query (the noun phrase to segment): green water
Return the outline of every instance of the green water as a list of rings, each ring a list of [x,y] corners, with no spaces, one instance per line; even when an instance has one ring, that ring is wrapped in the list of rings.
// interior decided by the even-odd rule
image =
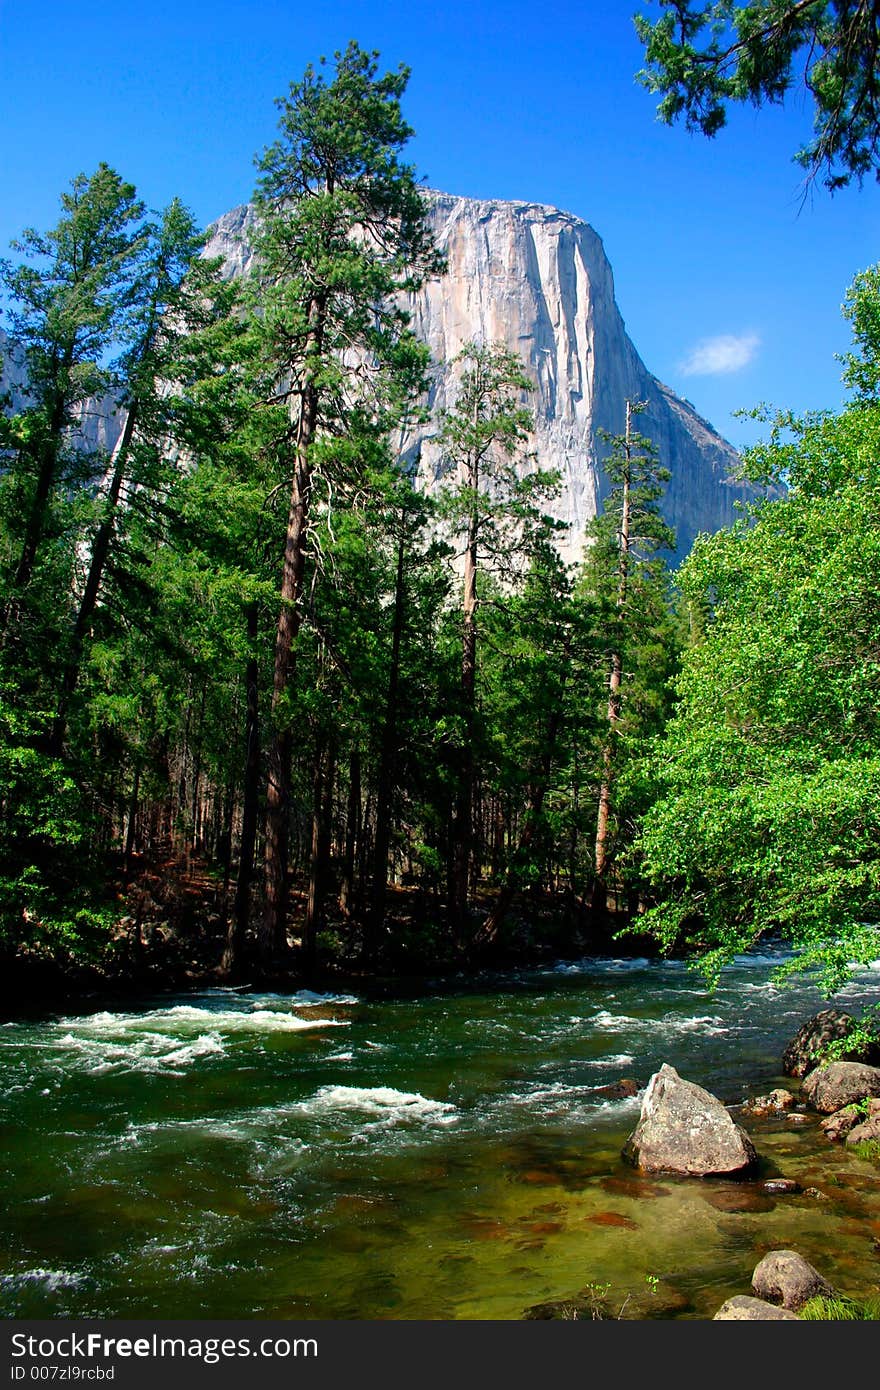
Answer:
[[[609,1284],[607,1297],[628,1316],[706,1317],[731,1293],[746,1292],[756,1259],[768,1248],[794,1245],[842,1288],[861,1295],[878,1293],[879,1169],[826,1142],[814,1123],[755,1122],[751,1128],[766,1168],[821,1189],[827,1198],[764,1196],[758,1185],[641,1178],[620,1160],[620,1147],[637,1120],[639,1100],[607,1101],[596,1089],[627,1075],[643,1084],[664,1060],[731,1103],[778,1083],[781,1046],[822,1000],[813,991],[778,991],[769,978],[774,959],[760,955],[732,966],[713,997],[682,964],[593,960],[397,1000],[217,990],[149,1001],[138,1009],[0,1026],[0,1118],[7,1157],[3,1181],[0,1310],[7,1316],[515,1319],[531,1307]],[[845,1008],[876,996],[877,970],[863,975],[842,1001]]]

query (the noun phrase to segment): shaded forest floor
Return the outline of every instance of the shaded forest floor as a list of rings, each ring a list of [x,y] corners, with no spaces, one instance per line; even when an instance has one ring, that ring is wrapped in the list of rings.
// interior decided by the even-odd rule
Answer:
[[[325,927],[318,937],[317,965],[310,969],[305,964],[297,926],[305,917],[307,890],[305,882],[292,884],[289,935],[291,946],[289,968],[269,972],[253,957],[234,979],[224,973],[221,965],[236,886],[196,855],[135,858],[126,878],[119,863],[110,891],[120,910],[110,943],[99,950],[60,955],[42,948],[20,950],[5,959],[0,976],[0,1010],[6,1017],[104,999],[145,997],[158,992],[235,984],[251,984],[278,989],[355,987],[373,993],[415,992],[440,978],[519,968],[587,955],[654,956],[659,952],[654,939],[628,929],[632,918],[626,913],[598,914],[569,894],[527,892],[514,902],[502,931],[491,945],[469,951],[454,947],[439,893],[415,886],[389,886],[386,917],[378,949],[369,961],[364,960],[364,930],[356,914],[343,912],[334,899],[328,905]],[[474,935],[494,902],[491,889],[479,892],[473,915]]]

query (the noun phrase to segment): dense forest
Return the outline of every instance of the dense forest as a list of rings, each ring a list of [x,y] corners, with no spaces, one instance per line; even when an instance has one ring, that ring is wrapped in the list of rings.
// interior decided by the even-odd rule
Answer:
[[[651,932],[664,950],[697,949],[710,974],[765,933],[782,933],[831,989],[854,963],[880,957],[880,597],[880,271],[860,272],[845,298],[855,345],[843,364],[850,402],[841,413],[767,418],[767,441],[744,460],[757,499],[733,528],[701,539],[673,573],[674,539],[659,510],[668,471],[639,426],[640,402],[631,401],[603,463],[612,487],[577,567],[564,565],[548,503],[560,481],[529,456],[532,387],[526,365],[498,343],[471,343],[462,354],[459,394],[437,421],[445,480],[431,496],[417,489],[401,441],[425,409],[428,360],[403,307],[406,295],[444,272],[405,147],[412,134],[400,107],[408,80],[353,44],[331,64],[310,68],[282,101],[276,139],[259,160],[253,270],[229,281],[181,200],[150,215],[132,186],[107,165],[73,178],[51,231],[24,230],[3,270],[10,347],[24,384],[0,416],[0,945],[6,964],[124,978],[269,977],[328,969],[419,970],[607,940],[617,931]],[[84,414],[108,398],[121,410],[122,434],[111,452],[88,443]]]

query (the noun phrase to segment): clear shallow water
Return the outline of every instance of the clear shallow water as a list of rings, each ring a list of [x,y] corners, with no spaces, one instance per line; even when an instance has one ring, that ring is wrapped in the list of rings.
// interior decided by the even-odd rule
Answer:
[[[732,1104],[779,1083],[780,1051],[802,1020],[823,1004],[815,990],[776,988],[769,977],[779,958],[755,955],[727,970],[714,996],[681,963],[589,960],[408,1000],[217,990],[156,1000],[137,1009],[0,1025],[0,1121],[8,1160],[2,1180],[0,1311],[7,1316],[387,1318],[518,1318],[532,1305],[576,1296],[587,1284],[611,1285],[610,1297],[636,1316],[709,1317],[728,1294],[747,1291],[752,1268],[765,1249],[793,1245],[852,1293],[877,1293],[880,1282],[878,1169],[826,1142],[815,1127],[768,1120],[753,1127],[766,1169],[821,1188],[829,1199],[765,1197],[754,1184],[643,1179],[620,1161],[620,1147],[637,1120],[640,1101],[608,1101],[596,1089],[627,1075],[643,1084],[664,1060]],[[839,998],[843,1008],[877,997],[880,962]],[[647,1274],[661,1281],[657,1296],[647,1291]]]

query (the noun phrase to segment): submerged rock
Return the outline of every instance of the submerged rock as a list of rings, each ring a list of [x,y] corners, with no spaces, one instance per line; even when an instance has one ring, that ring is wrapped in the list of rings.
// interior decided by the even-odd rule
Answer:
[[[738,1295],[727,1300],[715,1315],[714,1320],[798,1320],[796,1314],[758,1298],[742,1295]]]
[[[811,1265],[796,1252],[789,1250],[776,1250],[768,1253],[757,1265],[752,1278],[752,1286],[757,1297],[793,1310],[799,1310],[812,1298],[819,1295],[830,1297],[834,1295],[834,1290],[830,1283]]]
[[[760,1096],[749,1100],[743,1108],[748,1113],[758,1115],[765,1115],[771,1113],[781,1113],[790,1109],[795,1103],[795,1097],[791,1092],[783,1088],[777,1088],[765,1096]]]
[[[811,1072],[803,1084],[803,1091],[806,1098],[814,1108],[828,1115],[868,1097],[880,1097],[880,1068],[856,1062],[832,1062]]]
[[[611,1100],[629,1099],[637,1096],[639,1089],[638,1082],[631,1078],[621,1078],[619,1081],[605,1085],[595,1087],[595,1094]]]
[[[757,1155],[747,1134],[734,1121],[718,1099],[696,1084],[682,1079],[673,1067],[663,1064],[650,1080],[643,1102],[640,1121],[624,1147],[623,1156],[641,1170],[652,1172],[666,1171],[695,1176],[743,1174],[756,1166]]]
[[[773,1178],[763,1182],[762,1187],[763,1191],[771,1195],[787,1195],[798,1194],[802,1192],[802,1188],[798,1182],[792,1179],[780,1178]]]

